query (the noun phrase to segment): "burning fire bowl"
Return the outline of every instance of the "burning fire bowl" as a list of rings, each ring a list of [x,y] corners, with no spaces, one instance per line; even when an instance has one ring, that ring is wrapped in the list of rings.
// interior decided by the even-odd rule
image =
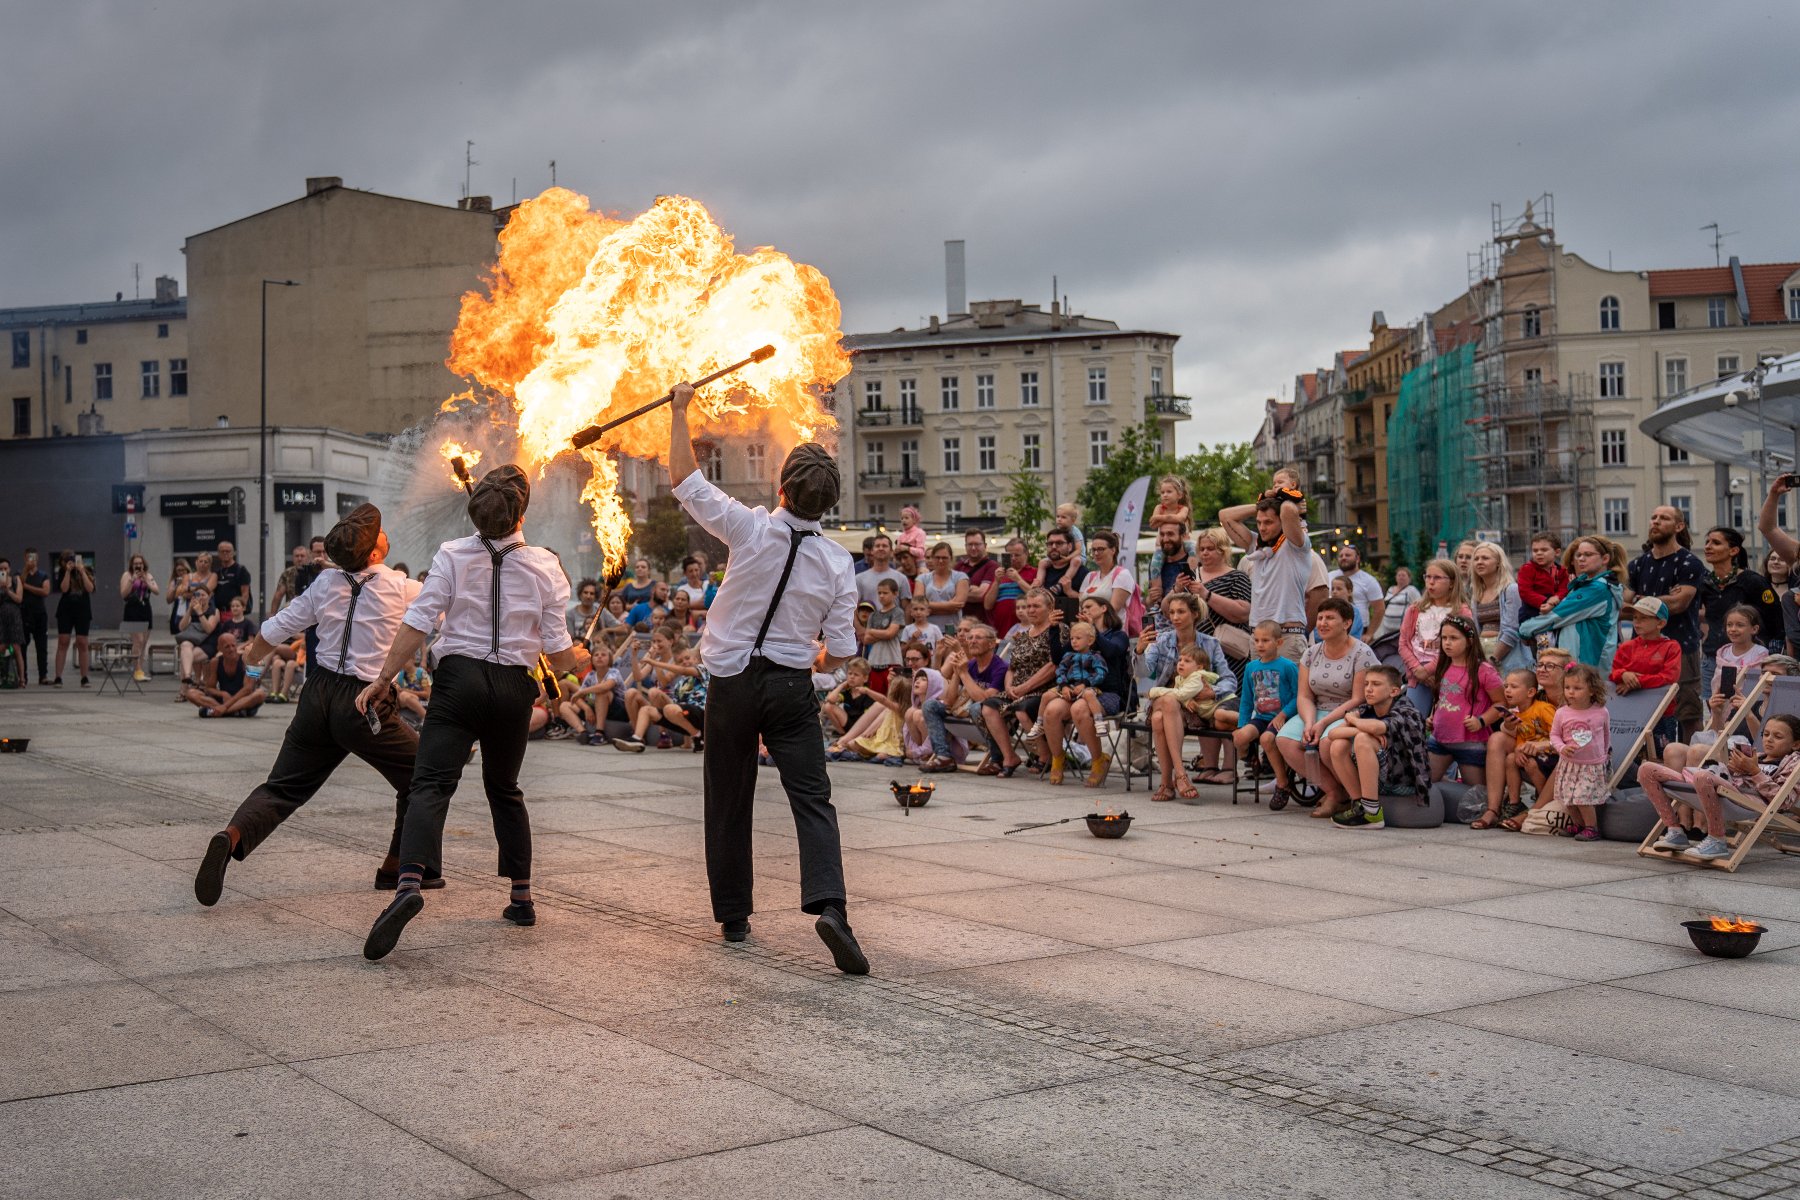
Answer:
[[[905,784],[894,782],[891,786],[896,802],[904,808],[915,808],[924,806],[929,802],[935,790],[935,784],[925,783]]]
[[[24,753],[28,750],[29,738],[0,738],[0,753]]]
[[[1751,927],[1746,930],[1723,930],[1716,928],[1711,920],[1691,920],[1682,922],[1696,948],[1705,955],[1722,958],[1740,958],[1749,956],[1755,949],[1766,927],[1745,921]]]
[[[1130,827],[1132,819],[1128,811],[1115,814],[1102,814],[1098,813],[1088,814],[1085,819],[1088,827],[1093,836],[1106,839],[1115,839],[1123,837]]]

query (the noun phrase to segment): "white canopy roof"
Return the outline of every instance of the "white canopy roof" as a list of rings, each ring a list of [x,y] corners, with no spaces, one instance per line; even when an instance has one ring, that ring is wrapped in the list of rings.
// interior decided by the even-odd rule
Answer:
[[[1775,463],[1795,464],[1800,443],[1800,353],[1768,361],[1759,396],[1752,372],[1733,375],[1690,390],[1666,402],[1641,423],[1641,430],[1656,441],[1681,448],[1712,461],[1754,468],[1768,466],[1757,454],[1759,446],[1770,452]]]

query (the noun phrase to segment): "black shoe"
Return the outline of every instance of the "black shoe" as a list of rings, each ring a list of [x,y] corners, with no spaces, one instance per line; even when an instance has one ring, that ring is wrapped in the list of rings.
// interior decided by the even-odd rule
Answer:
[[[85,675],[80,678],[80,686],[84,688],[89,687],[90,683],[89,678]]]
[[[375,961],[385,957],[394,949],[406,924],[422,910],[425,901],[419,891],[410,889],[400,893],[376,919],[366,939],[363,951],[365,959]]]
[[[1287,789],[1277,786],[1271,794],[1268,805],[1269,812],[1280,811],[1286,807],[1291,798]]]
[[[374,890],[393,891],[397,889],[398,879],[398,872],[386,872],[378,868],[374,881]],[[438,890],[445,887],[445,881],[440,872],[424,876],[420,886],[424,890]]]
[[[531,901],[509,903],[502,913],[503,919],[522,927],[528,927],[536,925],[535,904]]]
[[[610,739],[612,746],[617,750],[630,753],[643,753],[647,749],[644,741],[634,736]]]
[[[750,931],[750,923],[746,918],[722,922],[721,926],[723,939],[727,942],[738,943],[745,941]]]
[[[214,906],[221,897],[224,876],[231,854],[231,841],[228,832],[221,831],[212,835],[194,881],[195,898],[204,906]]]
[[[848,923],[843,910],[828,906],[819,916],[815,924],[815,930],[831,952],[836,966],[843,974],[866,975],[870,967]]]
[[[53,682],[53,686],[58,687],[62,687],[64,682],[61,676],[57,676]]]

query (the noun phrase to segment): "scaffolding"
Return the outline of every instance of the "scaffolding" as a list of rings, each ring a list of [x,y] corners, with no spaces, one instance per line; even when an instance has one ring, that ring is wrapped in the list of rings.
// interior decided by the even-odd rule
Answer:
[[[1511,218],[1492,205],[1492,238],[1469,258],[1469,294],[1481,331],[1472,362],[1473,409],[1467,418],[1475,470],[1469,500],[1476,522],[1469,531],[1500,532],[1500,541],[1516,561],[1537,531],[1556,531],[1564,542],[1596,528],[1592,454],[1593,383],[1587,375],[1560,378],[1557,325],[1557,261],[1560,254],[1554,235],[1553,196],[1545,193]]]
[[[1387,551],[1392,561],[1420,568],[1426,560],[1438,554],[1440,542],[1451,548],[1482,525],[1472,486],[1478,483],[1468,468],[1476,452],[1477,391],[1475,385],[1475,345],[1468,341],[1432,355],[1404,375],[1388,429],[1387,459],[1389,540]],[[1435,331],[1425,330],[1428,345]]]

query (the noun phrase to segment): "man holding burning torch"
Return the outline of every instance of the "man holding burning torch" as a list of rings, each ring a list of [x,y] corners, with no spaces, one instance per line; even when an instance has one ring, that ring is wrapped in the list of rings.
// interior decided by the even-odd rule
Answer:
[[[729,567],[710,608],[699,645],[709,676],[704,754],[704,810],[706,855],[713,909],[726,941],[744,941],[753,909],[751,833],[759,738],[777,767],[795,819],[799,846],[802,911],[817,917],[815,929],[844,973],[867,974],[869,965],[847,921],[842,857],[811,674],[816,665],[830,671],[855,654],[856,577],[851,555],[820,534],[819,518],[837,503],[841,485],[838,464],[823,447],[805,442],[790,452],[780,471],[780,508],[751,510],[710,483],[696,467],[686,414],[695,389],[685,382],[673,389],[669,472],[673,493],[696,522],[730,547]]]

